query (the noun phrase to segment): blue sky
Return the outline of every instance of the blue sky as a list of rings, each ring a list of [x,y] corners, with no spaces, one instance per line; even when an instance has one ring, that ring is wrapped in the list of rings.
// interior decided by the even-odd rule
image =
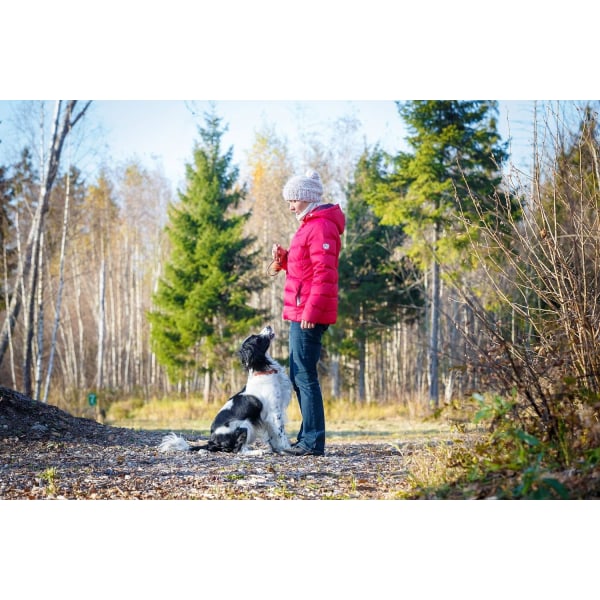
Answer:
[[[380,142],[391,150],[402,138],[402,125],[393,102],[387,101],[354,102],[348,101],[298,102],[292,101],[221,101],[215,103],[217,113],[228,128],[223,138],[224,147],[233,146],[235,163],[242,166],[254,140],[256,131],[267,125],[274,127],[278,136],[286,138],[291,148],[298,146],[298,138],[303,130],[314,130],[324,132],[335,120],[344,116],[354,115],[363,123],[362,133],[369,143]],[[110,129],[107,135],[122,159],[133,153],[161,156],[167,176],[175,183],[184,175],[183,165],[191,159],[193,143],[198,139],[197,126],[204,123],[203,113],[211,108],[207,101],[190,102],[176,101],[142,102],[100,102],[96,104],[95,112]]]
[[[99,100],[92,103],[86,117],[86,127],[93,131],[94,145],[98,152],[96,161],[106,161],[111,167],[135,157],[148,167],[161,166],[174,188],[183,182],[185,163],[191,159],[193,144],[198,139],[197,126],[203,123],[203,113],[211,108],[208,101],[145,100]],[[235,163],[243,169],[247,154],[253,143],[256,131],[267,125],[274,128],[278,136],[286,139],[291,149],[300,150],[299,140],[303,132],[309,131],[321,133],[323,143],[329,139],[331,126],[336,119],[352,116],[360,120],[361,128],[356,137],[370,145],[377,143],[390,152],[395,152],[405,147],[406,132],[394,102],[390,100],[342,101],[337,100],[315,101],[251,101],[233,100],[215,102],[217,112],[228,129],[222,140],[225,147],[233,146]],[[502,101],[500,105],[499,128],[504,138],[513,137],[514,161],[524,167],[530,152],[532,104],[526,101]],[[20,103],[16,101],[0,101],[0,162],[10,162],[20,147],[15,141],[13,124],[14,112]]]

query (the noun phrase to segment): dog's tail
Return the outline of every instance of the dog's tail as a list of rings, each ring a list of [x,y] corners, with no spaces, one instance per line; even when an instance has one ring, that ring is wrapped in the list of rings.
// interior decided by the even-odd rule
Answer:
[[[164,437],[159,446],[159,451],[163,452],[178,451],[197,451],[209,448],[207,444],[191,446],[183,437],[179,436],[172,432]]]

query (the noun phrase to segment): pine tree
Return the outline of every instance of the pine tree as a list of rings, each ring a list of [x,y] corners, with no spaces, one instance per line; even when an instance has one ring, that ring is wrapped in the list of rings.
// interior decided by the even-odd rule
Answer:
[[[255,255],[249,250],[254,239],[243,237],[243,226],[249,216],[235,211],[247,191],[237,184],[238,169],[231,165],[233,148],[221,154],[221,138],[226,129],[221,129],[221,120],[214,112],[205,114],[205,127],[199,127],[201,142],[194,147],[193,163],[186,166],[186,190],[179,193],[179,203],[169,205],[166,232],[171,246],[169,258],[153,298],[156,310],[149,312],[152,343],[159,362],[165,366],[172,380],[180,380],[202,370],[209,374],[218,363],[233,352],[232,341],[245,333],[262,318],[260,311],[247,305],[251,294],[262,286],[254,269]]]
[[[397,158],[395,171],[372,198],[374,208],[382,223],[401,225],[411,241],[408,255],[423,269],[431,269],[430,286],[430,342],[429,361],[430,401],[436,408],[438,404],[438,345],[440,308],[440,263],[460,261],[467,267],[470,260],[468,253],[469,233],[458,216],[462,213],[467,219],[479,219],[471,200],[476,197],[483,204],[494,195],[501,183],[501,166],[507,156],[506,145],[501,142],[496,123],[497,101],[411,101],[397,104],[401,116],[407,124],[410,135],[407,140],[413,152],[401,152]]]
[[[351,332],[351,336],[343,339],[340,345],[340,352],[356,359],[359,365],[359,377],[358,396],[360,400],[364,399],[365,359],[366,343],[369,338],[376,339],[381,336],[381,331],[400,321],[414,319],[423,303],[419,288],[414,285],[415,271],[410,260],[403,256],[396,256],[396,250],[401,244],[405,236],[400,225],[382,225],[367,202],[368,198],[385,177],[386,155],[377,147],[372,151],[365,150],[356,167],[352,184],[348,186],[346,213],[347,221],[344,243],[340,257],[340,280],[343,284],[340,290],[340,332]]]

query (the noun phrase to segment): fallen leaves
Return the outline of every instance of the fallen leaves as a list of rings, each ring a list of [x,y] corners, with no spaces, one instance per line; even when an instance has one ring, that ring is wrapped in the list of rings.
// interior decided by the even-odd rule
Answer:
[[[49,499],[56,498],[79,499],[301,499],[392,498],[405,483],[403,459],[389,444],[356,444],[338,443],[329,445],[324,457],[296,457],[277,455],[267,452],[260,456],[246,456],[221,453],[158,453],[157,447],[163,432],[130,432],[130,439],[125,430],[120,432],[118,444],[105,439],[91,440],[84,437],[59,443],[10,437],[0,440],[0,499]],[[43,472],[53,474],[44,480],[38,475]]]
[[[92,420],[76,418],[54,407],[35,402],[15,392],[0,387],[0,499],[302,499],[393,498],[406,484],[406,458],[398,450],[403,444],[330,442],[324,457],[297,457],[273,454],[267,450],[259,457],[223,453],[189,452],[162,453],[157,450],[165,431],[143,431],[105,426]]]

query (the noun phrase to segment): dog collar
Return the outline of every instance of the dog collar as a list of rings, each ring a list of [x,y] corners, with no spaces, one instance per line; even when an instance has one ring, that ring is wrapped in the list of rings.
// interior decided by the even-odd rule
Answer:
[[[266,375],[275,374],[278,372],[274,369],[270,369],[272,370],[258,372],[256,371],[253,372],[253,375]]]

